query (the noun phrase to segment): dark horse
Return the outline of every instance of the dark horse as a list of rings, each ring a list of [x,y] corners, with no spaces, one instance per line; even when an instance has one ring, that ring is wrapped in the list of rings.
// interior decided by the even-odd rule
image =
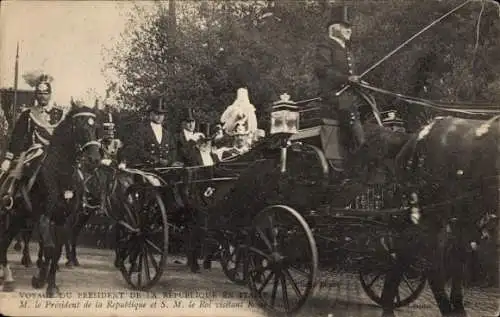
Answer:
[[[399,184],[410,198],[413,222],[417,224],[417,230],[408,231],[408,236],[401,239],[401,246],[396,248],[402,260],[411,258],[411,254],[418,250],[418,256],[427,260],[426,272],[431,289],[442,315],[447,316],[466,316],[463,299],[464,264],[467,252],[475,248],[482,238],[488,236],[488,230],[495,226],[498,218],[498,173],[500,166],[500,120],[498,116],[486,121],[446,117],[437,118],[421,129],[406,142],[396,158],[396,176]],[[401,275],[398,265],[387,278],[382,298],[386,313],[392,315],[392,304]],[[451,278],[451,292],[449,297],[444,288],[447,278]]]
[[[100,158],[99,148],[100,144],[97,140],[96,126],[94,109],[83,105],[72,103],[72,107],[63,120],[54,131],[50,144],[46,150],[46,156],[41,166],[36,181],[36,189],[30,193],[30,201],[36,202],[37,207],[25,214],[25,216],[31,218],[38,226],[40,234],[40,246],[43,251],[43,261],[40,266],[38,276],[33,277],[32,283],[35,288],[42,288],[48,281],[47,296],[52,297],[58,292],[56,285],[56,271],[66,233],[65,226],[68,216],[76,210],[79,202],[83,186],[80,171],[93,166],[99,162]],[[9,234],[3,239],[0,251],[6,264],[6,253],[12,239],[18,231],[11,226],[8,230]]]

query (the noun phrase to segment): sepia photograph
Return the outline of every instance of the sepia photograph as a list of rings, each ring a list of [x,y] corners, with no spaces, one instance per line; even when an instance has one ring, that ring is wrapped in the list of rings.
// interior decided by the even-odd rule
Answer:
[[[0,312],[1,316],[346,317],[498,317],[500,313],[500,3],[496,0],[67,0],[5,0],[0,2]]]

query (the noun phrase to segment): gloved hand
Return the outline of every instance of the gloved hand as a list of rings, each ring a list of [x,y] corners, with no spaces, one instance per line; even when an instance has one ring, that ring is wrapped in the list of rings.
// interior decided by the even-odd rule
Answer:
[[[0,167],[4,172],[7,172],[10,168],[11,164],[11,160],[7,159],[5,159],[2,163]]]
[[[122,162],[118,165],[118,169],[122,170],[126,168],[126,163],[124,162]]]

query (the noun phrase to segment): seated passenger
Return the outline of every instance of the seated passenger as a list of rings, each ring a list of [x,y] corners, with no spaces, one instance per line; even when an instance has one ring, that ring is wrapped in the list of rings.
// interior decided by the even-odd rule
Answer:
[[[149,120],[140,124],[130,139],[126,143],[120,155],[120,159],[124,163],[135,165],[140,164],[144,164],[148,166],[162,167],[179,165],[176,161],[176,145],[172,136],[162,125],[166,114],[166,106],[162,98],[155,98],[150,100],[149,115]]]
[[[196,125],[196,121],[191,109],[188,108],[182,118],[182,126],[180,131],[177,136],[177,145],[179,153],[179,159],[187,166],[209,166],[214,164],[217,160],[217,156],[212,153],[212,139],[206,137],[202,132],[195,132]]]

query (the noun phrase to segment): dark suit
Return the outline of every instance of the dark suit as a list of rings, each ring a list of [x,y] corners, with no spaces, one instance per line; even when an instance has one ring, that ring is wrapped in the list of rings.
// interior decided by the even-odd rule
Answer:
[[[162,128],[162,139],[159,144],[149,121],[141,123],[126,143],[120,154],[120,159],[132,165],[143,164],[156,166],[161,165],[170,165],[177,160],[175,143],[170,133],[164,128]]]
[[[177,133],[176,137],[177,141],[178,159],[182,162],[187,166],[197,166],[204,165],[201,154],[199,150],[195,141],[191,140],[187,140],[183,130]],[[214,163],[218,162],[218,157],[211,152],[211,156]]]

